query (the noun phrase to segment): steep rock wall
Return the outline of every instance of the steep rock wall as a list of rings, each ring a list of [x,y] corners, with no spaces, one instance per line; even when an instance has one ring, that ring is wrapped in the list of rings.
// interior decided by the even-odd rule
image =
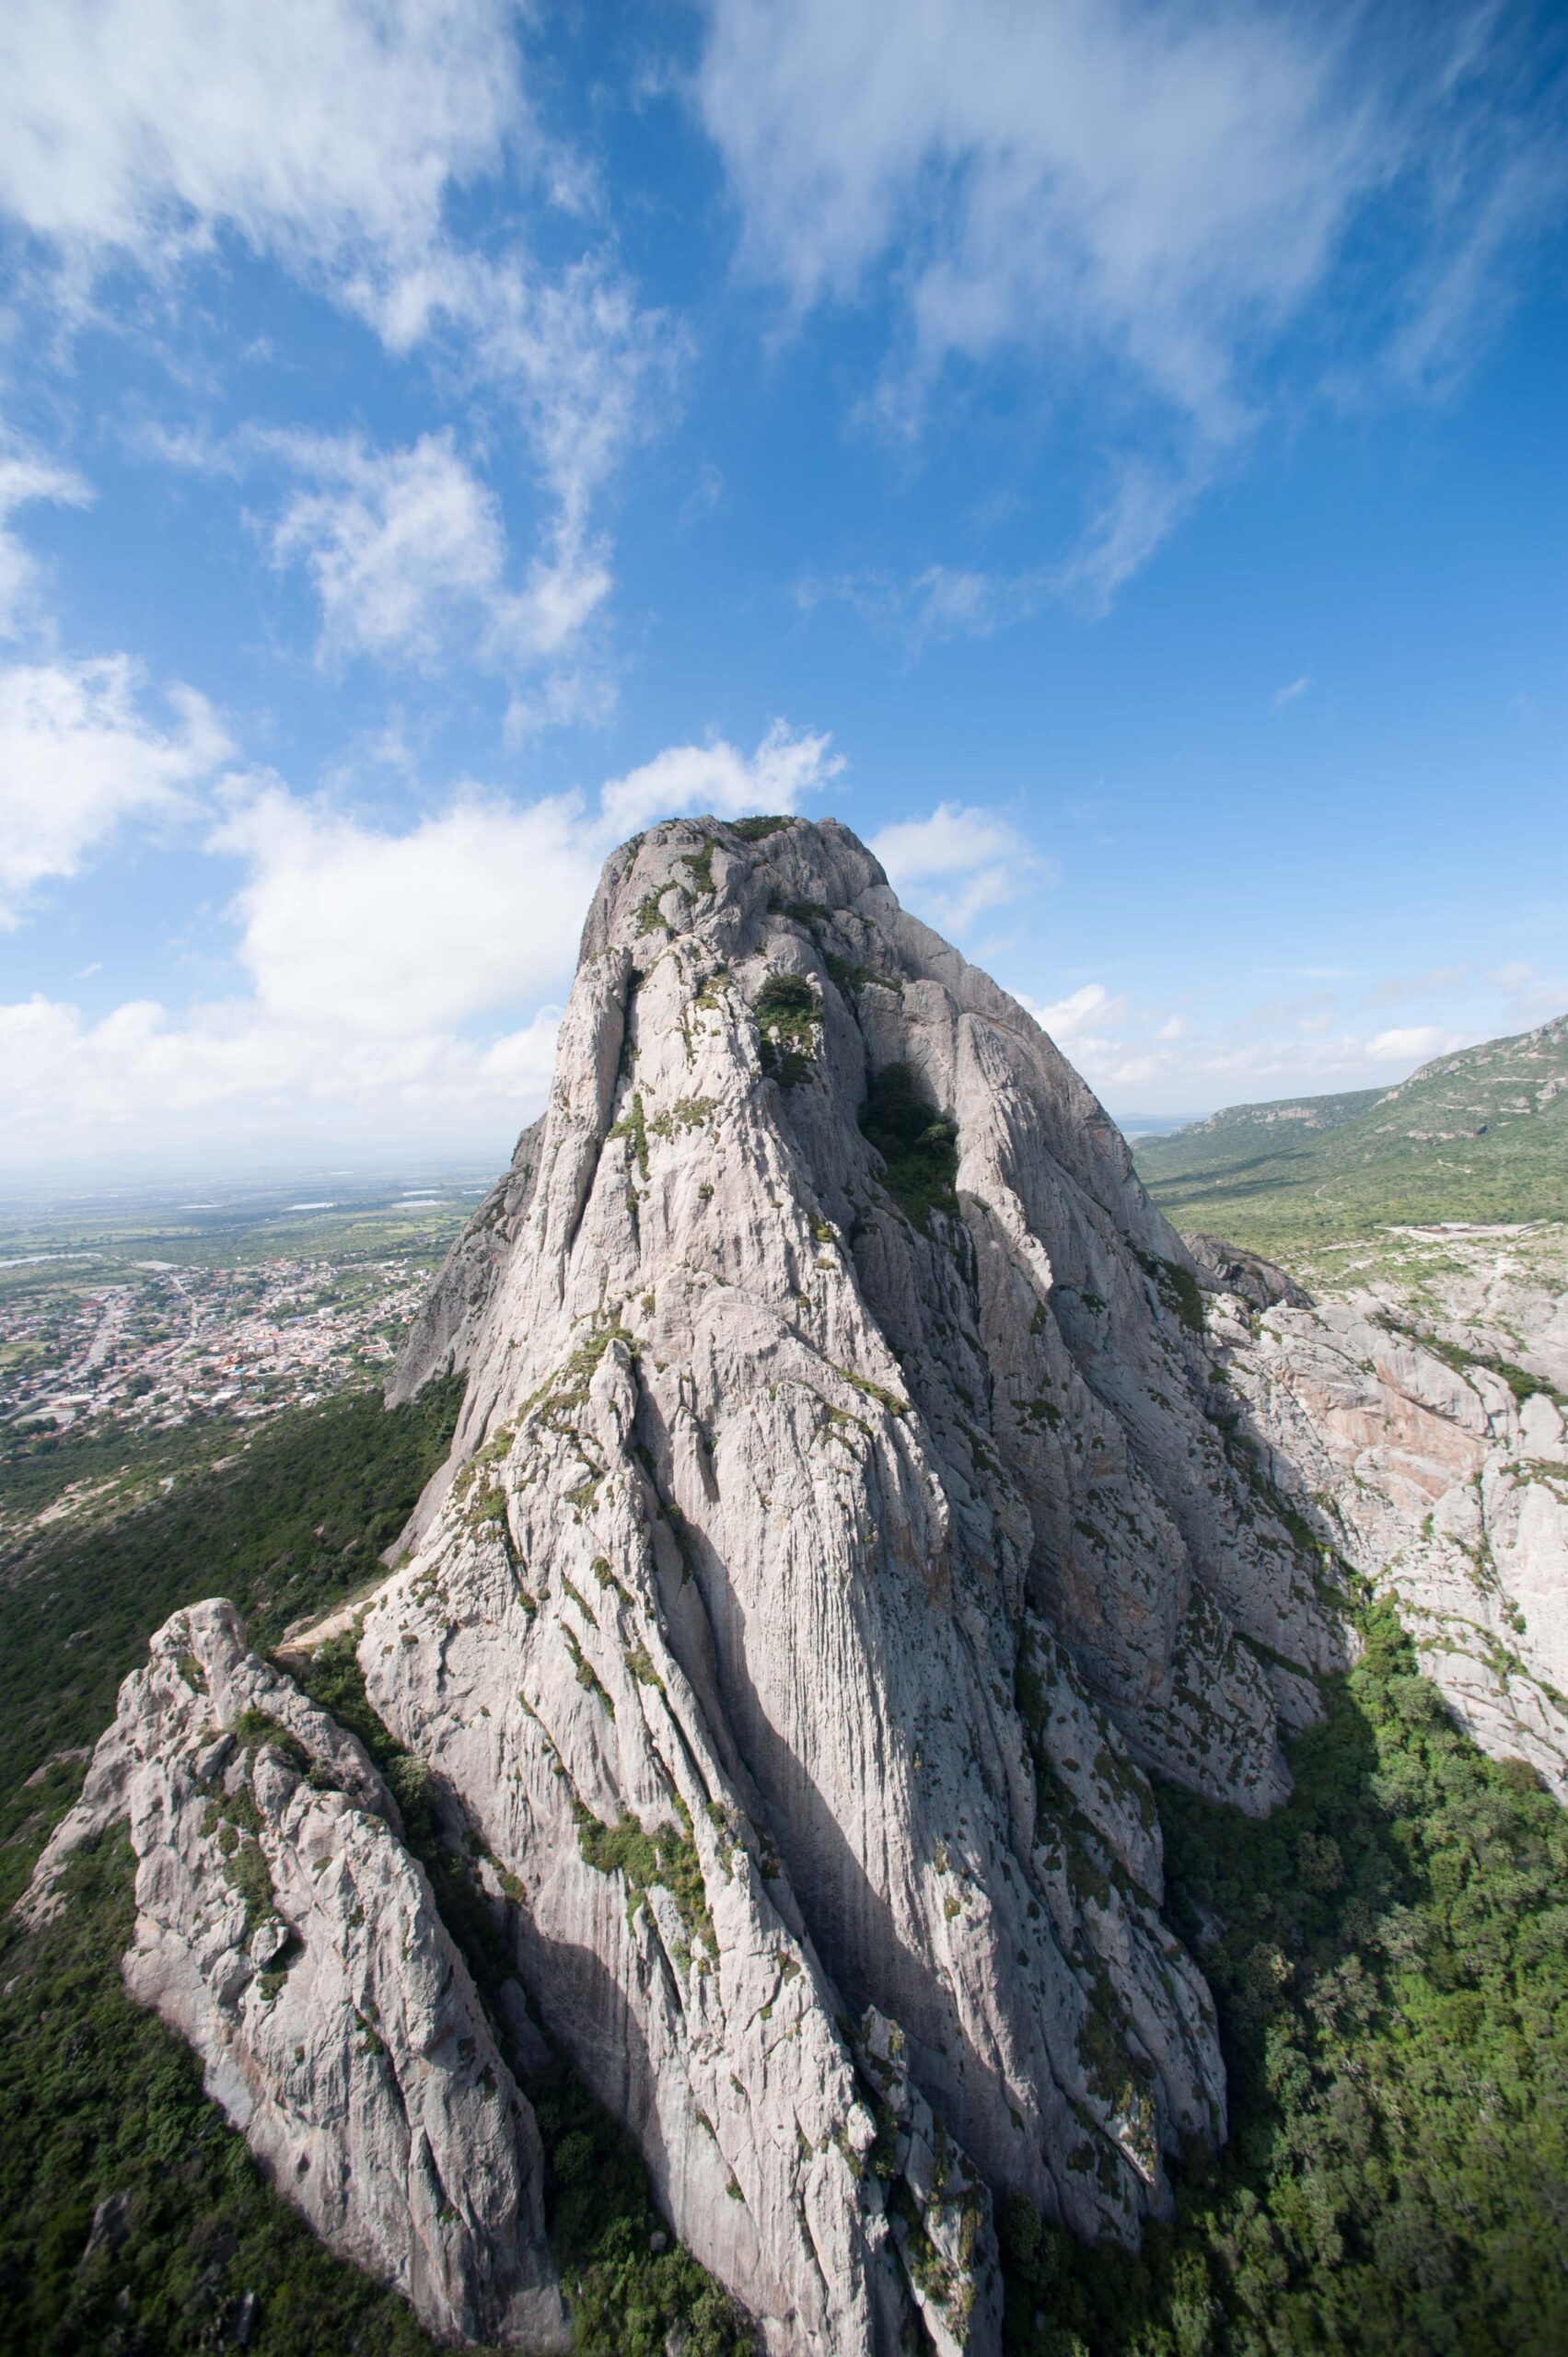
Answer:
[[[610,860],[590,916],[526,1190],[479,1313],[433,1307],[470,1380],[452,1463],[432,1489],[412,1556],[366,1611],[359,1655],[377,1709],[461,1801],[484,1845],[524,1886],[518,1959],[553,2031],[637,2140],[682,2237],[752,2307],[777,2351],[893,2350],[912,2299],[958,2348],[995,2345],[994,2263],[981,2180],[1024,2190],[1085,2232],[1128,2235],[1167,2203],[1164,2153],[1223,2131],[1223,2073],[1203,1980],[1161,1921],[1158,1834],[1144,1766],[1260,1812],[1284,1792],[1278,1712],[1311,1713],[1310,1670],[1339,1658],[1339,1638],[1315,1591],[1316,1563],[1246,1485],[1208,1416],[1195,1268],[1142,1192],[1118,1132],[1028,1015],[897,905],[876,862],[842,827],[789,822],[760,840],[701,820],[663,827]],[[956,1190],[906,1215],[857,1120],[877,1076],[896,1066],[956,1132]],[[896,2025],[900,2071],[948,2162],[938,2186],[884,2124],[876,2024]],[[472,1239],[450,1278],[472,1299]]]

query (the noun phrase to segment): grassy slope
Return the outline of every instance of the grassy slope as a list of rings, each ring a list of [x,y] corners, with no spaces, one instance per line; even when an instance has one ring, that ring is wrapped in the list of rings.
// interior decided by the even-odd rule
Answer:
[[[1264,1250],[1289,1250],[1394,1223],[1456,1221],[1504,1222],[1568,1215],[1568,1017],[1537,1030],[1440,1059],[1376,1102],[1342,1119],[1347,1097],[1296,1101],[1323,1109],[1321,1126],[1264,1121],[1268,1107],[1236,1107],[1205,1125],[1138,1144],[1134,1162],[1154,1200],[1178,1227],[1208,1229]]]
[[[60,1922],[31,1937],[0,1914],[0,2352],[9,2357],[177,2357],[230,2345],[247,2292],[260,2303],[247,2346],[259,2357],[435,2357],[435,2349],[401,2301],[330,2257],[269,2185],[201,2086],[200,2068],[181,2041],[124,1997],[117,1964],[132,1933],[131,1854],[122,1834],[81,1853],[68,1874],[69,1903]],[[268,1425],[238,1465],[192,1476],[176,1495],[106,1529],[64,1531],[9,1569],[0,1587],[0,1908],[21,1888],[43,1839],[80,1785],[81,1760],[52,1756],[90,1743],[111,1713],[117,1682],[142,1656],[146,1635],[180,1603],[226,1592],[264,1644],[299,1613],[329,1603],[369,1578],[448,1440],[459,1395],[447,1385],[389,1414],[375,1396],[348,1396]],[[731,2357],[737,2332],[729,2303],[681,2250],[649,2253],[653,2216],[642,2168],[612,2124],[564,2068],[529,2089],[546,2143],[552,2240],[572,2289],[581,2357],[660,2357],[678,2321],[691,2357]],[[415,1846],[482,1990],[506,1970],[496,1928],[460,1861],[444,1849],[417,1773],[370,1712],[346,1647],[311,1679],[393,1771]],[[129,2231],[121,2246],[83,2258],[96,2204],[119,2192],[129,2197]]]

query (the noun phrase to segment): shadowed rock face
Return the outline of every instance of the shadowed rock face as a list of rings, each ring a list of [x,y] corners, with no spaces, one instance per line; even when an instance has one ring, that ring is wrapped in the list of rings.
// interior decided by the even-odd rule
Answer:
[[[998,2327],[987,2185],[1023,2190],[1086,2232],[1130,2235],[1167,2200],[1163,2154],[1224,2130],[1223,2074],[1206,1987],[1160,1919],[1161,1860],[1145,1766],[1260,1813],[1285,1791],[1277,1715],[1311,1713],[1310,1670],[1337,1657],[1312,1564],[1237,1473],[1204,1407],[1209,1379],[1195,1268],[1134,1179],[1121,1135],[1028,1014],[898,905],[873,857],[837,824],[784,823],[761,840],[700,820],[663,826],[610,860],[587,925],[548,1111],[456,1250],[399,1375],[403,1393],[453,1364],[470,1376],[454,1456],[416,1517],[414,1554],[366,1612],[359,1652],[375,1707],[459,1795],[486,1849],[523,1884],[518,1960],[552,2030],[638,2141],[682,2236],[758,2315],[770,2348],[834,2356],[897,2348],[912,2298],[942,2346],[991,2348]]]

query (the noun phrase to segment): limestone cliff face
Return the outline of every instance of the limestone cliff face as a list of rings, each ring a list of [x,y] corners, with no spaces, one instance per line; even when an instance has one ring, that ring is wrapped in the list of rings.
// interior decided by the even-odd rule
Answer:
[[[1167,1925],[1151,1768],[1254,1814],[1287,1791],[1278,1732],[1315,1715],[1315,1673],[1345,1658],[1334,1593],[1346,1563],[1397,1586],[1432,1669],[1482,1743],[1527,1757],[1568,1794],[1568,1538],[1561,1306],[1490,1279],[1434,1349],[1375,1298],[1323,1302],[1214,1237],[1178,1238],[1148,1203],[1118,1132],[1028,1014],[898,905],[873,857],[840,826],[670,823],[610,859],[588,919],[548,1108],[459,1242],[408,1342],[393,1396],[455,1367],[468,1376],[461,1425],[382,1588],[318,1629],[353,1627],[371,1702],[429,1773],[550,2033],[633,2136],[678,2233],[751,2312],[773,2357],[894,2357],[918,2328],[944,2357],[995,2357],[1001,2315],[991,2196],[1017,2189],[1084,2234],[1132,2237],[1168,2203],[1166,2154],[1225,2132],[1225,2084],[1208,1989]],[[326,2240],[405,2291],[440,2335],[548,2349],[564,2330],[543,2238],[535,2126],[369,1760],[210,1603],[160,1631],[33,1886],[36,1912],[76,1840],[126,1814],[140,1863],[129,1980],[203,2055],[210,2086]],[[1528,1364],[1524,1318],[1547,1387],[1527,1399],[1473,1355]]]
[[[468,1364],[497,1282],[528,1204],[543,1122],[532,1123],[519,1136],[510,1167],[490,1190],[462,1232],[414,1318],[385,1393],[390,1407],[412,1398],[429,1380]]]
[[[526,1894],[510,1914],[521,1968],[552,2032],[636,2139],[681,2236],[757,2315],[768,2348],[830,2357],[897,2349],[912,2303],[941,2348],[994,2348],[998,2302],[986,2187],[1022,2189],[1085,2232],[1129,2235],[1167,2202],[1164,2154],[1224,2130],[1224,2078],[1205,1984],[1166,1926],[1148,1765],[1257,1813],[1285,1791],[1278,1718],[1311,1713],[1310,1670],[1338,1657],[1315,1568],[1235,1465],[1205,1407],[1209,1378],[1195,1267],[1144,1197],[1117,1131],[1028,1014],[898,905],[874,859],[840,826],[786,822],[762,837],[700,820],[664,826],[610,859],[588,920],[547,1113],[456,1254],[406,1362],[405,1385],[451,1363],[470,1378],[453,1458],[416,1521],[413,1553],[365,1612],[359,1654],[376,1709],[464,1805],[478,1840]],[[923,1195],[867,1142],[858,1114],[897,1067],[958,1157],[949,1194],[938,1130]]]

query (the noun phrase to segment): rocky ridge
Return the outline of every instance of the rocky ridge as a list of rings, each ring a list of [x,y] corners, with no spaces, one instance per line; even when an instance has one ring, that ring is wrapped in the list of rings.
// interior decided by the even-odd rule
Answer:
[[[1085,2234],[1132,2237],[1169,2204],[1166,2155],[1224,2134],[1224,2076],[1207,1988],[1167,1926],[1150,1769],[1258,1814],[1288,1789],[1278,1732],[1315,1714],[1315,1675],[1346,1657],[1339,1583],[1411,1523],[1401,1440],[1365,1422],[1434,1388],[1432,1367],[1374,1353],[1254,1257],[1179,1239],[1147,1202],[1114,1125],[1025,1011],[898,905],[873,857],[832,821],[665,825],[611,858],[590,911],[549,1106],[455,1251],[404,1354],[398,1392],[455,1366],[469,1377],[452,1457],[421,1501],[402,1562],[354,1620],[369,1700],[462,1825],[548,2032],[633,2137],[676,2230],[756,2316],[763,2346],[792,2357],[891,2357],[919,2318],[939,2351],[994,2351],[1000,2321],[991,2193],[1019,2190]],[[122,1754],[152,1764],[192,1739],[191,1709],[157,1665],[182,1640],[172,1623],[100,1749],[85,1805],[94,1823],[122,1801]],[[161,1879],[188,1831],[133,1805],[143,1944],[172,1947],[166,1980],[189,1980],[204,1935],[188,1903],[159,1914]],[[548,2299],[526,2100],[497,2073],[514,2161],[488,2153],[528,2298]],[[436,2242],[424,2247],[458,2333],[524,2340],[535,2330]],[[345,2101],[333,2116],[335,2166],[360,2187],[400,2165],[395,2126]],[[248,2031],[255,2143],[288,2076],[282,2056]],[[387,2218],[353,2254],[392,2273],[407,2223]],[[235,2030],[192,2004],[180,2026],[216,2051]],[[364,1925],[389,1989],[401,1968],[395,1941]]]
[[[1260,1811],[1285,1790],[1278,1717],[1311,1712],[1310,1670],[1339,1656],[1314,1558],[1254,1499],[1207,1415],[1195,1267],[1142,1194],[1115,1127],[1024,1011],[899,907],[875,862],[842,828],[789,823],[757,838],[705,820],[666,826],[610,861],[587,925],[550,1109],[459,1248],[399,1376],[404,1390],[454,1364],[470,1378],[452,1464],[422,1507],[413,1556],[366,1613],[359,1652],[375,1707],[464,1797],[482,1841],[526,1884],[514,1935],[550,2027],[636,2137],[682,2236],[750,2305],[779,2349],[891,2348],[911,2299],[953,2346],[990,2346],[996,2323],[985,2185],[1025,2191],[1085,2231],[1127,2234],[1167,2202],[1164,2153],[1223,2131],[1223,2073],[1203,1981],[1158,1917],[1162,1870],[1145,1765]],[[902,2069],[954,2170],[975,2174],[953,2235],[931,2212],[920,2132],[885,2125],[868,2022],[896,2024]],[[887,1074],[910,1073],[919,1131],[952,1131],[889,1165],[857,1119]],[[627,1824],[667,1860],[614,1869]]]
[[[1560,1228],[1408,1237],[1403,1252],[1347,1271],[1331,1291],[1242,1300],[1244,1283],[1209,1303],[1209,1326],[1223,1382],[1214,1399],[1217,1415],[1240,1420],[1260,1447],[1270,1480],[1339,1557],[1375,1585],[1393,1589],[1421,1659],[1468,1734],[1495,1757],[1522,1760],[1568,1803],[1568,1234]]]

